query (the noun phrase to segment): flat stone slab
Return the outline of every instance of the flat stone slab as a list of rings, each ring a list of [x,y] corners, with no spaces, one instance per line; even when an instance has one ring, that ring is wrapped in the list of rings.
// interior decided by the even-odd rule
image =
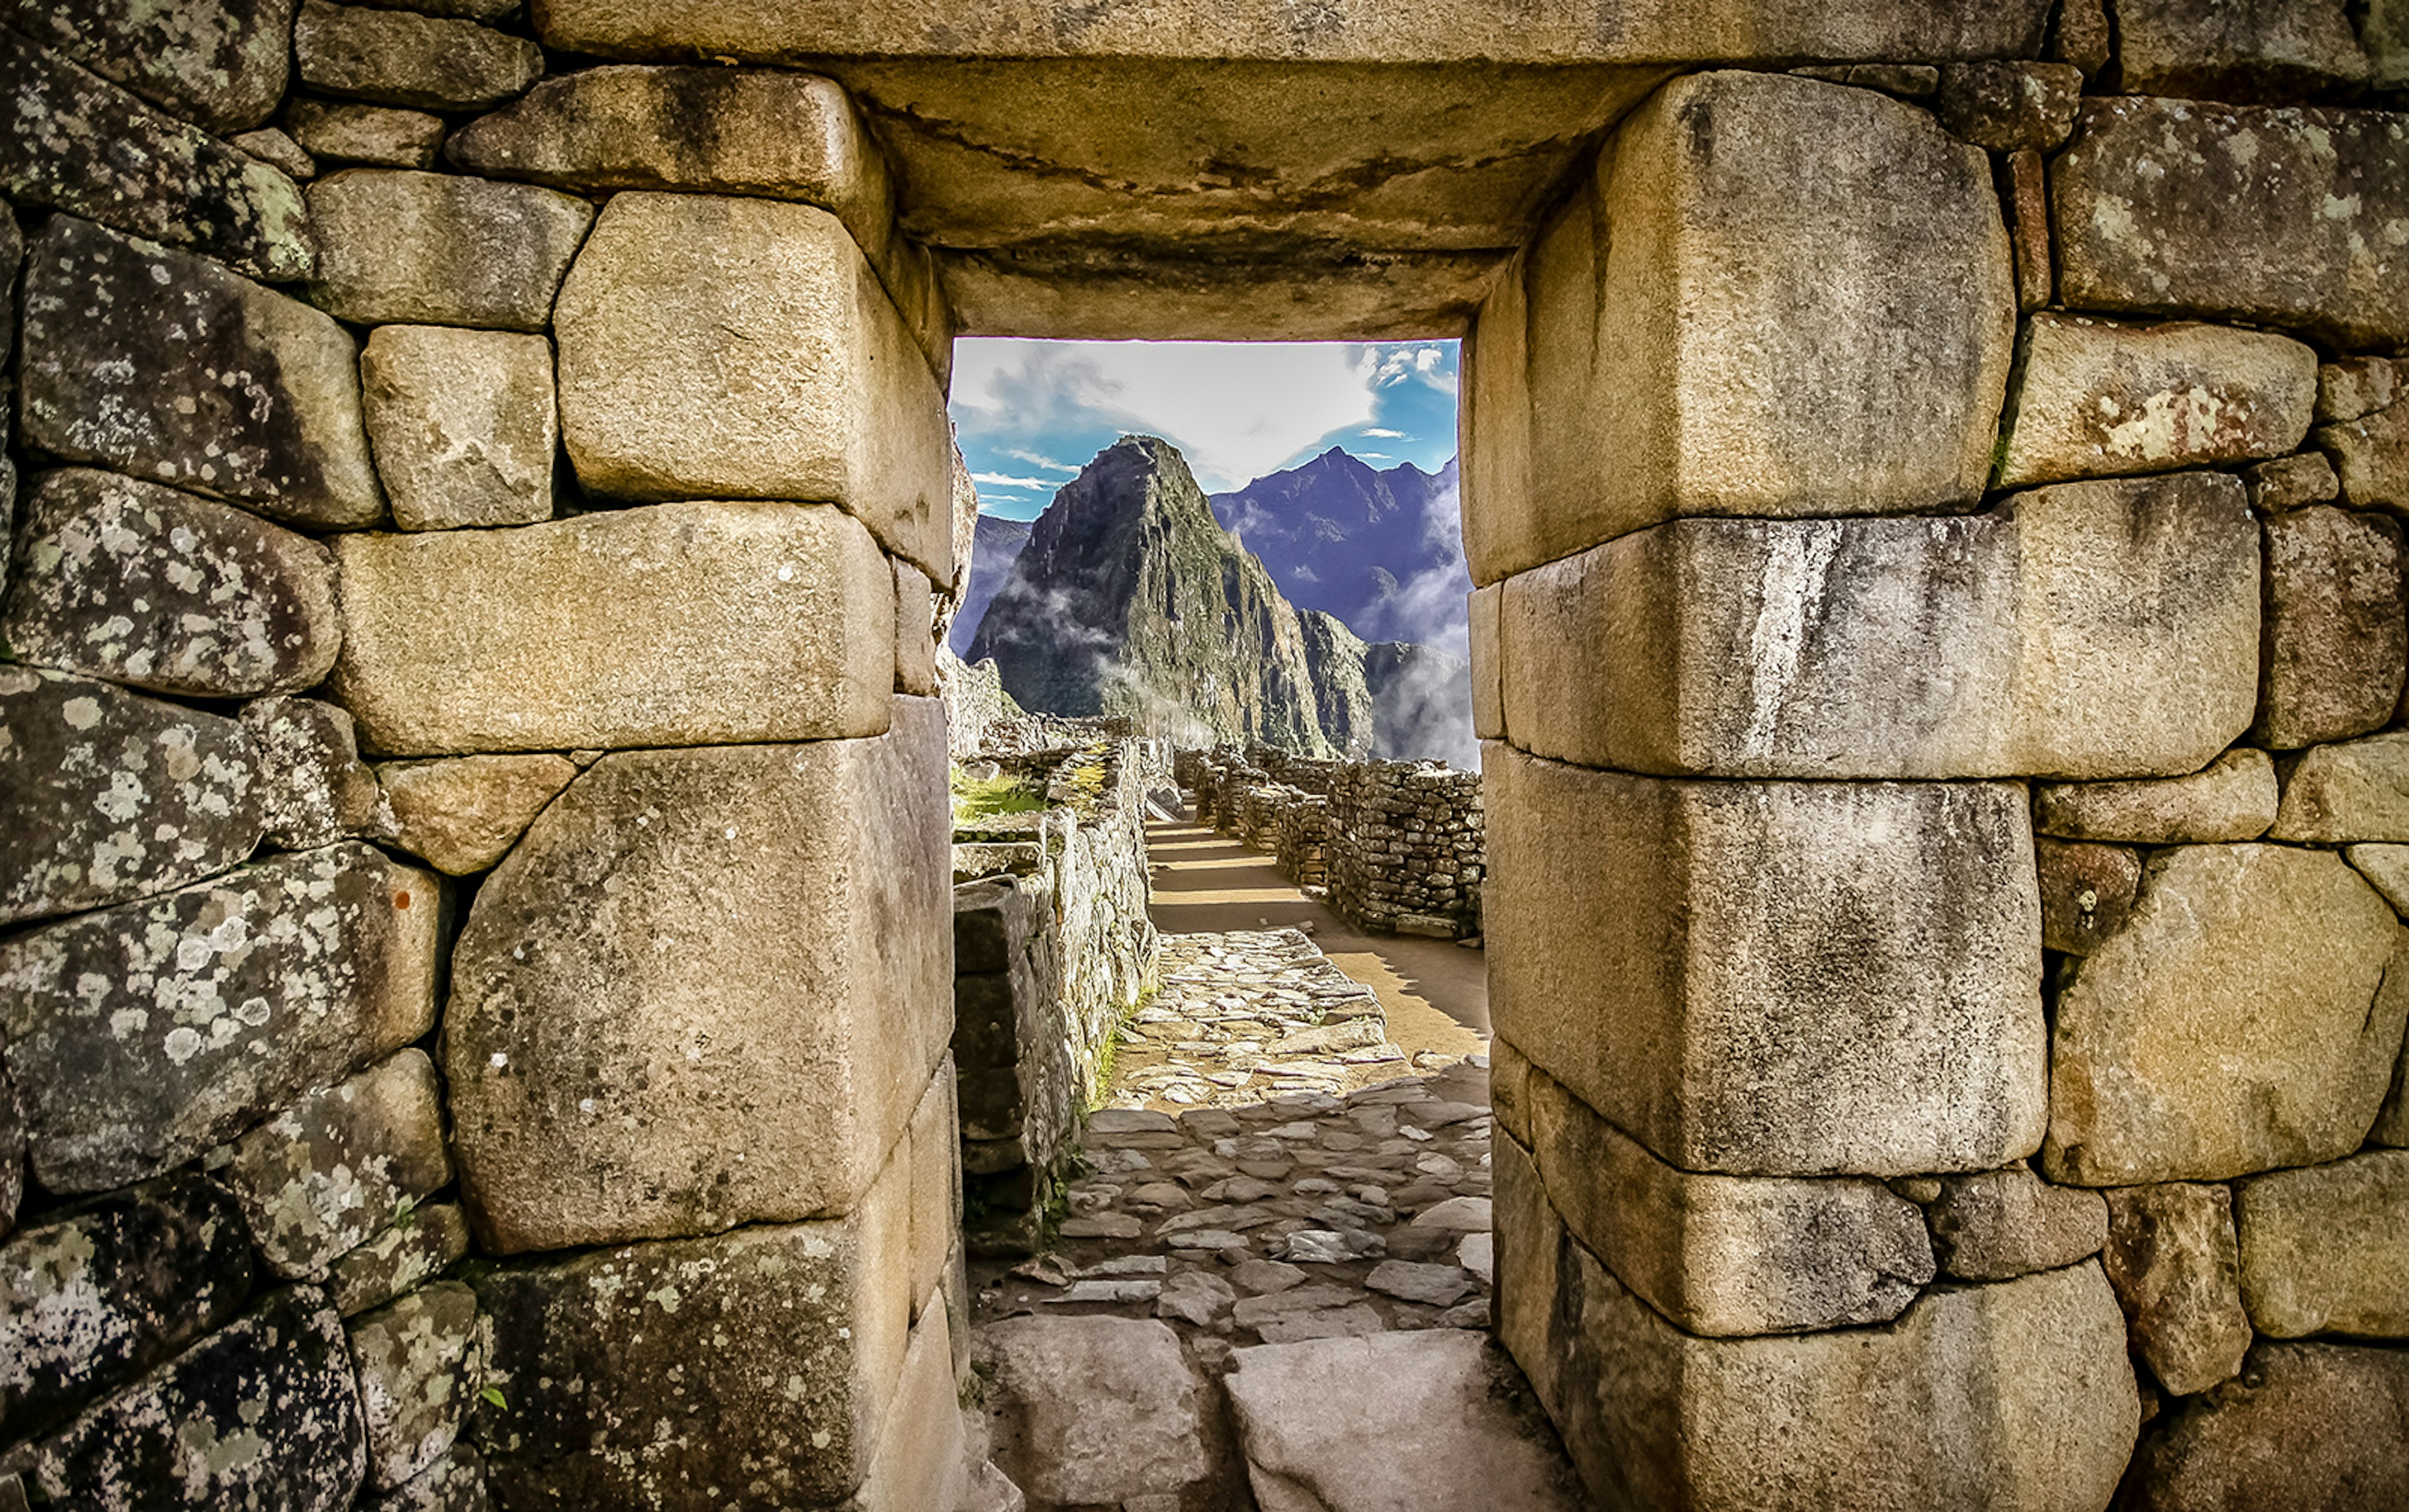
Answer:
[[[1505,1512],[1576,1512],[1589,1505],[1542,1410],[1509,1359],[1490,1339],[1464,1331],[1438,1331],[1238,1348],[1225,1384],[1259,1502],[1266,1507],[1320,1508],[1330,1512],[1448,1512],[1477,1505]]]
[[[9,8],[12,27],[63,52],[137,95],[221,137],[243,131],[265,121],[284,94],[289,71],[289,34],[294,0],[188,0],[171,14],[138,0],[22,0]]]
[[[1205,1475],[1209,1465],[1200,1437],[1205,1389],[1184,1360],[1177,1336],[1164,1323],[1130,1318],[1058,1317],[1008,1319],[981,1329],[974,1337],[973,1351],[991,1384],[988,1409],[994,1459],[1021,1489],[1049,1505],[1115,1504],[1141,1498],[1172,1497]]]

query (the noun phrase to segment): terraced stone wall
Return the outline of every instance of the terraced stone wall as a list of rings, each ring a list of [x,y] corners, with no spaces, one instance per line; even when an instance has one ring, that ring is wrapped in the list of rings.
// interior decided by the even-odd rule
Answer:
[[[927,253],[898,232],[887,168],[837,86],[794,71],[588,66],[558,77],[512,0],[371,8],[276,0],[28,4],[0,32],[0,249],[14,418],[0,494],[0,1505],[334,1508],[950,1507],[962,1472],[956,1398],[961,1296],[943,711],[934,697],[935,600],[955,597],[964,502],[944,409],[953,324]]]
[[[2409,1502],[2409,1135],[2401,1066],[2409,989],[2409,770],[2401,513],[2409,504],[2409,142],[2397,35],[2360,41],[2340,4],[2123,4],[2058,6],[2045,54],[2017,62],[1686,74],[1640,104],[1483,304],[1465,352],[1464,510],[1493,866],[1485,911],[1494,1044],[1500,1325],[1603,1506],[1618,1508],[2319,1508]]]

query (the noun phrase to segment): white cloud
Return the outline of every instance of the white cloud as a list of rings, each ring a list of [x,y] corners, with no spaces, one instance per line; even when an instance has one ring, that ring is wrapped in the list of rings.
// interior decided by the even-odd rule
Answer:
[[[1368,439],[1405,439],[1406,433],[1393,429],[1378,427],[1363,429],[1359,435]]]
[[[1007,338],[965,338],[955,345],[954,404],[988,428],[1030,434],[1087,420],[1165,436],[1180,447],[1205,487],[1235,487],[1275,469],[1322,437],[1372,420],[1378,368],[1370,349],[1333,343],[1042,342]]]
[[[1000,473],[975,472],[972,475],[974,482],[980,484],[1004,488],[1023,488],[1052,489],[1060,485],[1054,480],[1016,477]]]
[[[1023,449],[1004,448],[998,454],[1039,468],[1070,475],[1075,475],[1083,469],[1078,465],[1062,463],[1038,453]]]

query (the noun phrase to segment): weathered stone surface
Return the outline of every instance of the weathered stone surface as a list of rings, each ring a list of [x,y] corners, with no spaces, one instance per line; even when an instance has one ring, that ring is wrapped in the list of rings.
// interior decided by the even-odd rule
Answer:
[[[288,47],[294,0],[195,0],[164,9],[135,0],[11,0],[5,12],[8,23],[25,36],[74,56],[78,62],[134,94],[221,137],[238,132],[266,121],[284,92],[289,66]]]
[[[2269,839],[2326,844],[2359,842],[2409,842],[2409,733],[2386,733],[2331,745],[2314,747],[2303,754],[2284,786],[2283,801]]]
[[[2178,1395],[2195,1394],[2230,1377],[2240,1369],[2252,1334],[2240,1292],[2240,1268],[2230,1193],[2224,1186],[2174,1183],[2113,1189],[2105,1194],[2111,1220],[2102,1262],[2128,1318],[2135,1351],[2167,1390]]]
[[[485,871],[501,859],[537,816],[579,773],[575,764],[555,754],[519,756],[477,756],[439,761],[395,763],[380,770],[378,775],[395,817],[395,842],[448,874],[458,875]]]
[[[423,172],[357,167],[317,180],[309,189],[309,204],[320,242],[318,267],[309,290],[311,302],[342,320],[362,324],[420,324],[540,332],[551,318],[555,295],[595,216],[592,207],[573,196],[534,186]]]
[[[1803,66],[1788,70],[1795,75],[1854,87],[1871,89],[1903,99],[1928,99],[1939,90],[1941,69],[1926,65],[1872,64],[1851,64]]]
[[[1481,740],[1500,740],[1507,738],[1504,716],[1504,689],[1502,678],[1501,621],[1505,590],[1502,585],[1493,583],[1476,588],[1469,597],[1469,655],[1475,737]]]
[[[923,1091],[909,1123],[910,1288],[916,1308],[942,1287],[959,1283],[962,1201],[958,1086],[954,1062],[948,1054]]]
[[[2084,955],[2124,927],[2138,889],[2142,869],[2138,856],[2129,849],[2087,842],[2069,842],[2043,839],[2036,841],[2036,863],[2041,900],[2042,942],[2045,949]]]
[[[404,531],[526,524],[550,519],[553,512],[553,467],[559,441],[550,343],[541,336],[414,325],[382,325],[370,335],[361,368],[368,431],[379,471],[390,497],[395,524]]]
[[[367,1446],[368,1484],[381,1489],[397,1488],[430,1467],[457,1439],[468,1405],[480,1386],[481,1361],[476,1338],[478,1305],[475,1292],[454,1281],[430,1285],[350,1322],[347,1330],[358,1374],[358,1389]]]
[[[2401,365],[2392,358],[2361,356],[2345,358],[2320,366],[2318,397],[2314,418],[2322,424],[2353,420],[2389,407],[2402,392]]]
[[[442,118],[423,112],[348,102],[334,102],[297,98],[285,111],[285,125],[296,142],[322,163],[424,170],[434,166],[444,140],[445,129]]]
[[[2041,833],[2071,839],[2145,844],[2187,844],[2255,840],[2274,823],[2280,797],[2272,759],[2263,751],[2238,747],[2189,776],[2153,781],[2036,785],[2034,827]]]
[[[2108,1231],[2108,1209],[2098,1192],[2049,1186],[2023,1166],[1942,1179],[1940,1195],[1927,1210],[1933,1243],[1941,1271],[1964,1280],[1993,1281],[2070,1265],[2100,1251]]]
[[[2045,56],[2052,60],[2075,64],[2082,71],[2087,82],[2103,69],[2113,58],[2113,37],[2104,0],[2061,0],[2051,19]]]
[[[2038,901],[2023,789],[2006,785],[1671,783],[1540,762],[1493,742],[1483,749],[1493,874],[1484,886],[1492,1011],[1498,1032],[1609,1120],[1683,1170],[1745,1174],[1894,1174],[1998,1168],[2034,1150],[2044,1123]]]
[[[1476,1332],[1442,1330],[1242,1348],[1225,1383],[1259,1504],[1267,1507],[1320,1507],[1332,1512],[1432,1512],[1478,1505],[1507,1512],[1572,1512],[1589,1505],[1527,1386],[1494,1344]]]
[[[1707,72],[1670,82],[1623,123],[1599,168],[1501,278],[1476,322],[1464,381],[1466,546],[1475,583],[1487,583],[1676,515],[1797,516],[1926,509],[1978,497],[1985,482],[2012,354],[2016,297],[2009,243],[1984,154],[1941,131],[1924,111],[1879,94],[1781,75]]]
[[[2327,457],[2315,453],[2305,453],[2263,462],[2243,469],[2243,475],[2254,511],[2265,516],[2309,504],[2326,502],[2340,497],[2340,479]]]
[[[2070,136],[2084,83],[2082,69],[2069,63],[1986,61],[1954,64],[1942,69],[1934,110],[1942,125],[1954,134],[1991,151],[2056,151]]]
[[[1933,1254],[1920,1211],[1873,1180],[1809,1181],[1693,1174],[1669,1167],[1600,1117],[1552,1077],[1534,1069],[1527,1086],[1536,1164],[1572,1232],[1658,1312],[1690,1333],[1740,1336],[1888,1321],[1908,1305],[1933,1275]]]
[[[2228,1178],[2250,1172],[2333,1159],[2357,1148],[2383,1099],[2409,1006],[2409,971],[2396,989],[2378,994],[2402,930],[2388,907],[2338,856],[2279,845],[2185,846],[2154,856],[2128,928],[2095,949],[2057,1000],[2052,1057],[2051,1129],[2042,1158],[2051,1180],[2087,1187]]]
[[[973,1355],[989,1382],[988,1411],[992,1456],[1012,1480],[1042,1504],[1122,1503],[1136,1497],[1174,1496],[1210,1469],[1200,1438],[1203,1390],[1183,1358],[1178,1336],[1161,1322],[1104,1317],[1012,1318],[980,1328],[973,1337]]]
[[[2409,1433],[2409,1354],[2399,1350],[2312,1344],[2262,1344],[2253,1350],[2240,1378],[2180,1407],[2144,1441],[2137,1460],[2129,1505],[2141,1512],[2220,1512],[2246,1506],[2259,1512],[2344,1512],[2409,1503],[2409,1458],[2399,1451]]]
[[[462,20],[303,0],[294,31],[294,47],[301,83],[324,94],[431,110],[466,110],[491,107],[527,90],[543,73],[543,55],[535,43]]]
[[[387,833],[392,824],[373,770],[359,759],[353,724],[346,710],[316,699],[271,697],[245,704],[239,721],[251,742],[258,774],[258,790],[268,840],[281,849],[301,850],[330,844],[345,837]]]
[[[2004,202],[2013,251],[2019,313],[2027,315],[2050,303],[2055,290],[2049,227],[2046,171],[2041,152],[2027,150],[2008,154]]]
[[[504,530],[348,536],[336,541],[348,633],[333,683],[371,749],[392,755],[699,744],[865,736],[887,728],[893,679],[892,576],[867,529],[832,507],[770,503],[684,503],[605,512]]]
[[[171,1488],[194,1505],[284,1508],[296,1512],[338,1512],[351,1505],[363,1476],[362,1425],[351,1362],[339,1319],[317,1289],[297,1286],[271,1295],[249,1315],[204,1340],[128,1390],[96,1406],[31,1451],[27,1482],[53,1501],[79,1506],[138,1507],[157,1505],[161,1490]]]
[[[21,667],[0,668],[0,925],[101,906],[186,884],[233,867],[250,856],[262,836],[262,796],[251,744],[236,721],[129,694],[103,683]]]
[[[2306,330],[2344,348],[2395,347],[2409,339],[2409,266],[2387,230],[2409,215],[2409,117],[2373,111],[2236,108],[2142,96],[2086,99],[2078,116],[2076,140],[2051,165],[2061,298],[2073,309],[2231,318]]]
[[[2076,478],[2149,473],[2274,456],[2296,450],[2308,433],[2316,394],[2316,353],[2305,344],[2274,334],[2189,323],[2139,326],[2042,312],[2032,317],[2026,331],[1998,482],[2006,488]]]
[[[2321,426],[2315,432],[2315,441],[2332,460],[2344,497],[2356,508],[2409,511],[2409,403],[2399,403],[2352,421]]]
[[[451,1180],[452,1167],[442,1138],[441,1099],[432,1062],[413,1046],[332,1087],[311,1093],[237,1140],[221,1177],[239,1201],[260,1254],[271,1268],[288,1277],[316,1277],[332,1261],[393,1221],[397,1214]]]
[[[24,1193],[26,1142],[22,1112],[14,1087],[8,1085],[4,1073],[0,1073],[0,1238],[5,1238],[15,1223]]]
[[[269,127],[243,133],[229,139],[231,145],[281,171],[299,183],[317,176],[318,165],[311,155],[281,128]]]
[[[2238,1184],[2235,1193],[2243,1297],[2258,1332],[2282,1339],[2322,1333],[2389,1338],[2409,1337],[2409,1150],[2373,1150],[2325,1166],[2274,1173]]]
[[[2290,103],[2346,97],[2368,80],[2370,69],[2341,0],[2258,0],[2239,6],[2213,0],[2118,0],[2120,94],[2244,103]]]
[[[895,692],[933,697],[939,693],[935,658],[936,644],[935,600],[930,581],[919,569],[899,561],[893,563],[896,598],[896,624]]]
[[[968,1433],[956,1380],[967,1373],[967,1358],[955,1350],[946,1307],[934,1296],[924,1298],[913,1329],[900,1380],[887,1405],[858,1501],[863,1508],[964,1508],[969,1489]]]
[[[250,1294],[253,1270],[244,1223],[229,1197],[207,1179],[187,1174],[112,1193],[47,1217],[0,1246],[0,1441],[14,1442],[48,1429],[90,1401],[132,1379],[233,1318]]]
[[[723,1508],[736,1487],[750,1506],[839,1505],[860,1482],[906,1356],[910,1298],[902,1284],[903,1207],[896,1202],[873,1204],[847,1220],[741,1229],[716,1237],[629,1246],[477,1273],[470,1281],[491,1323],[485,1377],[506,1404],[475,1409],[489,1483],[501,1505],[637,1506],[681,1512]]]
[[[2409,845],[2387,843],[2351,844],[2343,851],[2346,859],[2392,906],[2396,914],[2409,914]]]
[[[418,1476],[393,1490],[365,1492],[359,1505],[360,1512],[494,1512],[494,1504],[486,1485],[483,1457],[464,1441],[456,1441],[452,1448]]]
[[[815,207],[754,199],[627,192],[613,198],[563,287],[555,316],[562,425],[570,455],[585,488],[614,498],[765,497],[835,501],[863,520],[888,550],[942,581],[951,581],[951,439],[941,391],[900,316],[841,222]]]
[[[314,250],[301,192],[282,172],[143,102],[79,65],[10,33],[0,38],[0,98],[17,127],[0,137],[0,188],[20,204],[42,205],[215,257],[245,272],[278,281],[304,277],[311,268]]]
[[[362,425],[353,340],[332,318],[194,255],[137,241],[69,216],[51,219],[34,243],[24,292],[19,424],[22,441],[69,463],[86,463],[232,500],[281,520],[313,527],[339,528],[372,524],[383,509]]]
[[[846,1212],[867,1187],[944,1058],[951,1026],[944,714],[933,700],[898,699],[894,732],[874,741],[624,753],[603,757],[552,805],[482,889],[455,951],[444,1054],[465,1198],[485,1247],[507,1253]]]
[[[2409,653],[2409,588],[2404,587],[2401,526],[2383,516],[2317,505],[2269,519],[2263,526],[2265,573],[2261,700],[2250,735],[2257,742],[2276,749],[2291,749],[2368,733],[2388,723],[2401,698]]]
[[[1869,520],[1679,520],[1518,575],[1506,584],[1502,626],[1507,722],[1518,744],[1538,756],[1647,772],[1796,778],[2174,775],[2198,770],[2245,728],[2256,700],[2260,588],[2253,523],[2235,480],[2199,473],[2144,481],[2066,484],[2031,491],[1983,515]]]
[[[331,554],[319,543],[223,503],[107,472],[72,468],[41,475],[23,502],[17,541],[23,562],[0,612],[0,631],[18,659],[169,694],[209,698],[244,698],[311,687],[332,668],[342,636]]]
[[[325,1288],[339,1309],[347,1318],[390,1301],[444,1271],[466,1256],[470,1242],[465,1215],[455,1203],[440,1203],[410,1208],[382,1231],[345,1254],[333,1265]]]
[[[1906,1512],[1906,1508],[2008,1507],[2081,1512],[2107,1506],[2131,1450],[2140,1415],[2121,1315],[2097,1267],[2087,1263],[1998,1284],[1935,1290],[1889,1325],[1803,1335],[1741,1340],[1697,1339],[1668,1325],[1563,1232],[1510,1140],[1498,1143],[1500,1207],[1519,1210],[1498,1228],[1503,1341],[1523,1367],[1601,1505],[1717,1512]]]
[[[0,943],[0,1018],[11,1075],[24,1103],[36,1175],[54,1193],[94,1191],[165,1171],[238,1133],[312,1086],[327,1084],[423,1035],[433,1023],[440,885],[433,875],[391,862],[369,846],[353,842],[271,859],[176,893],[42,927]]]
[[[2409,8],[2399,0],[2369,0],[2360,28],[2362,47],[2370,58],[2372,73],[2371,82],[2374,88],[2398,90],[2409,84]]]

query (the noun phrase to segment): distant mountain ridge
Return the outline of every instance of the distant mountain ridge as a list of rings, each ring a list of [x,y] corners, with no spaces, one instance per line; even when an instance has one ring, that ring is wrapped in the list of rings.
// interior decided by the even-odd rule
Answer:
[[[946,640],[958,656],[966,653],[989,604],[1031,537],[1034,523],[1009,519],[982,512],[976,516],[971,566],[962,601]]]
[[[1176,447],[1157,438],[1130,436],[1105,449],[1053,498],[996,586],[964,655],[996,661],[1005,690],[1029,710],[1068,715],[1130,715],[1143,732],[1190,742],[1258,740],[1308,755],[1428,756],[1471,764],[1469,683],[1463,662],[1426,646],[1368,644],[1333,614],[1292,606],[1265,565],[1225,529]]]
[[[1472,586],[1461,546],[1458,464],[1453,458],[1434,474],[1407,463],[1382,471],[1337,446],[1296,468],[1259,479],[1240,490],[1210,496],[1215,517],[1264,562],[1282,592],[1296,608],[1332,613],[1366,642],[1406,641],[1437,645],[1461,655],[1465,638],[1465,598]]]

